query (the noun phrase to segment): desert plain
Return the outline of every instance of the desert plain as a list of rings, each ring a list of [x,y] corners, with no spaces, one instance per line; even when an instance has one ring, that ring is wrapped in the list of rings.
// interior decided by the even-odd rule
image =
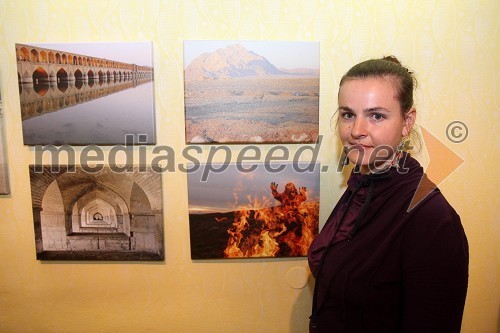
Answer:
[[[286,76],[282,77],[237,78],[185,81],[186,143],[307,143],[316,142],[318,137],[319,101],[319,77],[308,77]]]

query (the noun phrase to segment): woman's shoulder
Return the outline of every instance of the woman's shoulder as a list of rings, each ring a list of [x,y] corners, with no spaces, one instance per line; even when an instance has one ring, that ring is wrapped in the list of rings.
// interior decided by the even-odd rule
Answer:
[[[437,185],[430,180],[424,172],[417,186],[413,190],[413,196],[407,211],[409,214],[413,214],[417,216],[424,216],[440,218],[447,217],[459,217],[455,210],[445,197]]]
[[[438,187],[427,175],[420,164],[412,157],[407,155],[402,168],[398,170],[399,175],[396,188],[406,197],[411,198],[407,209],[407,213],[411,214],[431,216],[455,216],[456,212],[447,200]]]
[[[414,196],[420,201],[415,204],[413,208],[409,208],[405,230],[405,237],[407,241],[412,239],[422,245],[427,244],[434,243],[438,245],[455,241],[459,243],[467,242],[463,226],[460,217],[453,207],[447,200],[438,187],[431,188],[427,188],[431,191],[423,198],[418,197],[419,193]]]

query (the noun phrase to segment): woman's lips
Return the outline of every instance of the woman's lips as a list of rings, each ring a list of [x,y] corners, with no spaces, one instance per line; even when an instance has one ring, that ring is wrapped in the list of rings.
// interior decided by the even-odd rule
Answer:
[[[349,145],[348,150],[364,150],[372,148],[372,146],[363,144],[350,144],[350,147]]]

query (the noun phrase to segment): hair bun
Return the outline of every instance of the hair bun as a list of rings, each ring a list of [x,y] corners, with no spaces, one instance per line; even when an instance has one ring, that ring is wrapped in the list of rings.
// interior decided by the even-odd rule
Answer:
[[[395,63],[401,66],[402,66],[401,62],[394,56],[392,55],[388,55],[390,56],[385,56],[381,59],[383,60]]]

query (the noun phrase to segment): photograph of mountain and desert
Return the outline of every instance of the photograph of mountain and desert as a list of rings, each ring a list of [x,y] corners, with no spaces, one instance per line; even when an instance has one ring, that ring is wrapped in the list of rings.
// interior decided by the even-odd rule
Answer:
[[[253,41],[184,41],[184,63],[186,135],[186,143],[312,143],[318,140],[319,108],[319,42]]]
[[[320,182],[319,181],[319,163],[305,165],[288,163],[277,166],[260,163],[252,165],[241,164],[209,165],[210,170],[216,169],[220,172],[206,172],[208,164],[202,165],[188,174],[188,195],[191,259],[253,258],[260,257],[306,257],[309,246],[318,232]]]
[[[128,42],[124,43],[99,43],[15,44],[24,145],[61,145],[65,144],[80,145],[100,144],[109,145],[129,143],[125,136],[140,136],[141,144],[156,144],[155,132],[152,42]]]
[[[72,165],[53,168],[49,166],[30,165],[31,194],[35,234],[36,254],[38,260],[103,260],[126,261],[156,261],[164,259],[163,233],[163,214],[161,190],[161,174],[154,172],[149,168],[143,167],[127,166],[127,172],[115,172],[109,166],[92,173],[87,172],[80,167]]]

